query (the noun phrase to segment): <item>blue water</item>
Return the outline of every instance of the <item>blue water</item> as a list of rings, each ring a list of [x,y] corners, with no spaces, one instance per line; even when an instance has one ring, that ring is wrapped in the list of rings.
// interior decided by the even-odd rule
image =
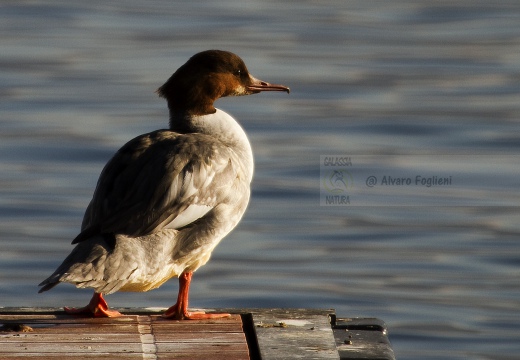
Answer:
[[[191,54],[216,47],[240,54],[256,78],[291,86],[292,94],[274,93],[218,100],[217,106],[237,117],[248,132],[255,153],[256,169],[251,204],[240,226],[217,247],[210,262],[195,274],[191,295],[192,307],[286,307],[335,308],[338,315],[379,317],[387,322],[397,359],[517,359],[520,352],[520,217],[515,162],[494,166],[503,157],[510,160],[520,153],[520,6],[516,0],[493,2],[458,0],[448,2],[414,1],[190,1],[119,2],[62,0],[3,2],[0,6],[0,306],[46,306],[83,305],[91,293],[65,284],[38,296],[36,285],[52,272],[69,251],[103,165],[120,146],[135,136],[167,125],[167,104],[153,93]],[[381,156],[372,168],[393,170],[386,155],[437,154],[455,173],[484,176],[487,183],[475,188],[460,184],[461,206],[418,201],[403,207],[376,202],[375,206],[320,206],[320,156],[330,154]],[[177,283],[173,280],[157,290],[142,294],[116,294],[108,297],[111,306],[170,306],[175,300]],[[492,156],[497,160],[452,166],[449,155]],[[470,198],[478,199],[478,206],[465,206]],[[492,177],[509,179],[493,184]],[[497,199],[510,200],[503,207]]]

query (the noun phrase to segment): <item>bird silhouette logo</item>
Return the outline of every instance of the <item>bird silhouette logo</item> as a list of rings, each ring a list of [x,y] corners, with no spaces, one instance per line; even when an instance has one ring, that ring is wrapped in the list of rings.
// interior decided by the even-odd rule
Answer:
[[[349,188],[353,187],[353,180],[352,176],[348,171],[344,170],[332,170],[326,174],[323,179],[323,184],[325,189],[329,192],[335,194],[341,194],[347,192]]]

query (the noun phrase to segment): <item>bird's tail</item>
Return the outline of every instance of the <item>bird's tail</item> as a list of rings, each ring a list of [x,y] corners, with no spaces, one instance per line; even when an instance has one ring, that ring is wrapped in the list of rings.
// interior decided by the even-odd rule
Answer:
[[[81,241],[72,251],[52,275],[37,285],[43,287],[38,291],[41,293],[50,290],[61,282],[68,282],[80,287],[91,287],[92,282],[104,277],[104,270],[103,261],[114,249],[114,241],[112,235],[101,236],[93,237],[85,241]]]

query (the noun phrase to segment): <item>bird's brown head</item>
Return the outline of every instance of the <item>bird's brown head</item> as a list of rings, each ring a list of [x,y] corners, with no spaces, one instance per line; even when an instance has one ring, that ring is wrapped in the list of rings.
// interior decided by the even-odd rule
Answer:
[[[216,111],[213,105],[214,101],[220,97],[248,95],[266,91],[283,91],[289,93],[291,89],[282,85],[271,84],[255,78],[251,75],[242,59],[233,53],[219,50],[209,50],[198,53],[193,56],[170,77],[168,81],[157,90],[158,94],[167,99],[170,110],[184,112],[194,115],[201,115],[213,113]]]

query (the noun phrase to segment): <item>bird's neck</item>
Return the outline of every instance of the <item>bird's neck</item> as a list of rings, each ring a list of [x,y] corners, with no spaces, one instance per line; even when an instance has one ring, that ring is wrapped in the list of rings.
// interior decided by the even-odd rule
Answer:
[[[178,111],[170,111],[170,130],[181,133],[199,133],[208,135],[222,142],[222,143],[236,152],[243,154],[243,158],[248,160],[251,174],[252,176],[253,162],[252,150],[249,141],[245,132],[238,122],[231,116],[225,112],[219,109],[215,109],[215,113],[203,115],[192,115],[186,112]]]

